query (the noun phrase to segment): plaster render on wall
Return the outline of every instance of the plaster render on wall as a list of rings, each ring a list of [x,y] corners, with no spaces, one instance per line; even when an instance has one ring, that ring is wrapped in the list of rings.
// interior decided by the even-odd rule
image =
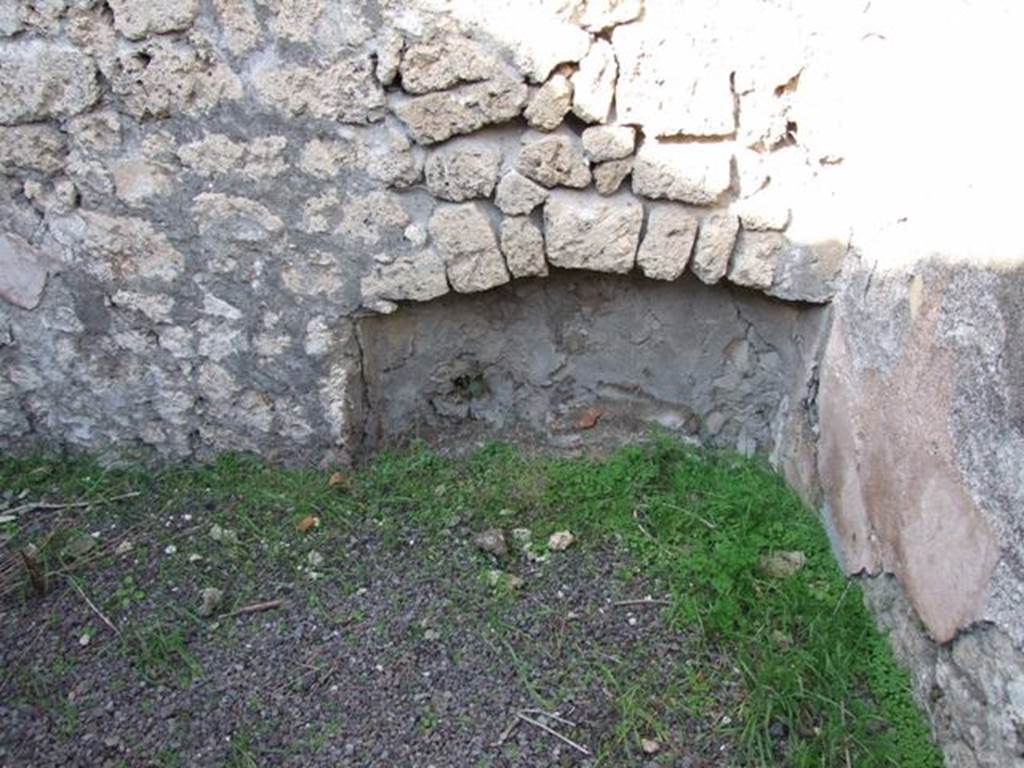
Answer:
[[[916,11],[892,4],[783,2],[688,0],[435,0],[364,2],[91,2],[39,4],[13,0],[0,13],[0,445],[11,450],[49,442],[115,456],[129,449],[168,458],[250,449],[276,460],[347,461],[367,450],[372,427],[383,441],[398,414],[373,384],[402,390],[381,360],[426,378],[490,349],[508,357],[483,361],[523,385],[496,389],[490,405],[454,405],[432,390],[434,428],[467,417],[495,427],[518,402],[541,433],[544,414],[594,396],[627,403],[685,433],[773,455],[811,500],[822,501],[847,570],[896,573],[930,637],[954,655],[977,626],[1022,648],[1021,437],[1019,266],[1023,261],[1011,185],[1024,154],[1008,137],[1020,121],[1003,74],[1024,68],[1015,34],[1024,21],[1019,5],[941,0],[925,30]],[[646,349],[664,334],[660,362],[690,359],[706,380],[690,382],[677,362],[643,380],[615,373],[633,345]],[[1001,755],[994,742],[953,730],[949,754]],[[466,340],[462,358],[450,338],[405,348],[433,327]],[[506,324],[538,341],[534,356],[514,338],[491,343]],[[832,318],[829,334],[791,332],[824,317]],[[918,673],[933,674],[938,656],[924,655]],[[948,56],[966,40],[984,40],[963,56]]]

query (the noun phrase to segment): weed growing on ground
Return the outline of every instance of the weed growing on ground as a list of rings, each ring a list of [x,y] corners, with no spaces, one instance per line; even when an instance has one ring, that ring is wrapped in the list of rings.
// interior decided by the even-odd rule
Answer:
[[[339,593],[350,594],[360,582],[360,563],[344,555],[350,533],[370,531],[389,547],[407,547],[409,536],[417,536],[419,556],[444,579],[445,560],[436,553],[456,527],[529,527],[541,552],[549,533],[569,528],[577,537],[577,547],[597,554],[611,542],[628,547],[634,562],[614,578],[625,583],[639,576],[663,586],[668,603],[661,615],[701,653],[673,662],[669,678],[644,672],[645,659],[586,658],[587,671],[614,700],[615,721],[599,751],[599,764],[613,765],[610,755],[637,750],[641,737],[669,738],[663,713],[725,711],[715,727],[739,740],[742,765],[939,768],[941,760],[909,692],[909,684],[864,607],[858,585],[841,577],[818,519],[763,461],[688,447],[668,438],[656,437],[603,458],[527,457],[510,446],[491,445],[467,457],[445,457],[420,446],[402,453],[382,455],[365,468],[330,483],[317,471],[276,469],[249,457],[225,456],[206,467],[170,467],[154,473],[138,467],[107,469],[91,460],[0,459],[0,488],[32,498],[98,501],[138,490],[138,499],[81,509],[72,528],[52,532],[9,526],[14,545],[48,540],[42,556],[51,572],[70,567],[61,553],[72,537],[95,531],[106,537],[144,528],[131,557],[141,570],[154,555],[156,577],[172,589],[183,562],[159,554],[180,550],[211,583],[223,584],[235,607],[266,597],[260,575],[282,565],[301,578],[328,578]],[[197,618],[160,604],[156,588],[127,573],[98,604],[123,629],[123,649],[143,678],[184,686],[205,674],[191,648]],[[503,619],[516,592],[480,583],[488,607],[478,620],[496,654],[508,659],[536,707],[555,708],[559,691],[539,688],[525,638],[513,635]],[[806,561],[792,577],[771,576],[762,567],[762,558],[796,550]],[[365,622],[359,611],[333,612],[311,593],[307,607],[344,629]],[[242,733],[233,744],[230,765],[260,765],[254,738]],[[419,731],[427,735],[437,727],[437,714],[427,706],[419,714]],[[310,554],[315,551],[339,566],[310,575]],[[297,533],[296,524],[312,514],[322,522],[314,531]],[[75,712],[65,709],[57,714],[69,734],[75,730]],[[214,639],[231,643],[233,624],[228,617]],[[448,612],[476,610],[453,595]],[[233,535],[215,541],[207,532],[215,525]],[[492,566],[482,555],[471,565],[480,573]],[[515,761],[515,744],[503,745],[505,758]],[[95,567],[110,567],[113,558],[106,554]],[[50,709],[61,710],[60,700],[49,699]],[[407,633],[416,642],[421,629]],[[25,586],[19,599],[31,599]]]

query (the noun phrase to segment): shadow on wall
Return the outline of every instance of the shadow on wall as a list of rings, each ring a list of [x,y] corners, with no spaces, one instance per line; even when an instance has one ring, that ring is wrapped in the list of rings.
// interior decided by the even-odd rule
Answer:
[[[658,425],[680,435],[744,451],[771,453],[777,446],[780,431],[814,388],[813,379],[828,312],[824,307],[781,302],[727,285],[707,286],[688,275],[674,283],[557,269],[547,278],[518,281],[483,294],[450,295],[428,303],[407,305],[393,315],[364,317],[359,323],[366,387],[364,450],[373,451],[419,438],[503,436],[563,448],[610,447]]]

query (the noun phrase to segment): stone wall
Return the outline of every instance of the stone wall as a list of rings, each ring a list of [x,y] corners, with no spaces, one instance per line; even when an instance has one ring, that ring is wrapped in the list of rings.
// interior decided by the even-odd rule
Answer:
[[[965,122],[982,131],[1014,125],[997,73],[1021,71],[1020,7],[941,0],[926,34],[914,14],[886,4],[685,0],[9,0],[0,6],[0,449],[65,446],[117,457],[203,458],[224,450],[251,450],[278,461],[339,463],[414,434],[518,433],[566,447],[581,444],[580,413],[602,421],[585,439],[618,441],[656,422],[696,439],[769,454],[810,501],[821,505],[843,567],[887,585],[877,607],[911,666],[953,765],[1007,765],[1021,758],[1024,705],[1020,693],[1024,576],[1020,510],[1024,451],[1019,357],[1021,248],[1001,169],[1024,157],[1012,141],[983,140],[957,155]],[[947,55],[965,39],[985,40],[968,58]]]

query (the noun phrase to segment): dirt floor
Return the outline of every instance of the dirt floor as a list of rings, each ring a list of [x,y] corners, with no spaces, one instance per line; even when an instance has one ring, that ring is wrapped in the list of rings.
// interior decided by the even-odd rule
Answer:
[[[177,626],[147,626],[138,652],[124,653],[123,642],[76,589],[63,585],[46,597],[4,612],[1,657],[8,674],[0,716],[4,722],[4,762],[11,766],[276,765],[530,766],[593,765],[596,753],[633,766],[649,762],[629,749],[635,734],[621,731],[620,711],[639,681],[664,679],[685,668],[721,687],[737,675],[659,620],[663,605],[617,604],[662,593],[634,576],[627,553],[571,548],[535,565],[515,557],[508,567],[529,586],[490,585],[482,564],[467,529],[453,529],[448,546],[427,548],[412,538],[395,548],[370,529],[353,534],[339,547],[321,547],[323,563],[308,571],[267,571],[262,574],[266,598],[283,601],[280,608],[195,623],[185,618],[200,605],[197,586],[216,579],[203,562],[221,555],[203,541],[209,534],[177,519],[170,526],[183,529],[175,552],[143,562],[129,554],[88,586],[93,603],[119,601],[144,626],[147,611],[173,606],[184,616]],[[659,764],[683,766],[724,765],[734,746],[718,727],[722,708],[694,702],[692,709],[661,713],[658,724],[629,723],[658,744]],[[161,571],[181,568],[180,580],[164,581]],[[541,728],[543,724],[580,746],[576,747]],[[204,560],[189,562],[200,551]]]
[[[275,470],[247,461],[154,476],[143,469],[117,474],[86,465],[40,460],[0,464],[0,522],[3,532],[0,631],[0,766],[509,766],[617,766],[844,765],[887,765],[908,747],[890,702],[874,696],[869,679],[848,684],[815,659],[819,642],[831,664],[838,643],[803,628],[865,620],[834,573],[825,545],[808,544],[775,564],[782,572],[766,574],[761,537],[745,550],[728,545],[723,497],[712,497],[713,484],[688,496],[705,507],[665,509],[673,534],[655,512],[663,497],[634,495],[645,457],[609,465],[517,459],[503,452],[470,460],[409,456],[355,477]],[[752,593],[686,612],[713,582],[725,590],[740,582]],[[746,652],[718,637],[712,625],[728,621],[753,641]],[[914,720],[912,752],[931,767],[926,731]],[[858,700],[834,710],[817,702],[842,698],[838,684]],[[767,625],[756,607],[782,598]],[[653,467],[650,482],[664,484],[665,468]],[[748,520],[735,520],[736,532],[755,531]],[[709,568],[706,551],[725,559]]]

